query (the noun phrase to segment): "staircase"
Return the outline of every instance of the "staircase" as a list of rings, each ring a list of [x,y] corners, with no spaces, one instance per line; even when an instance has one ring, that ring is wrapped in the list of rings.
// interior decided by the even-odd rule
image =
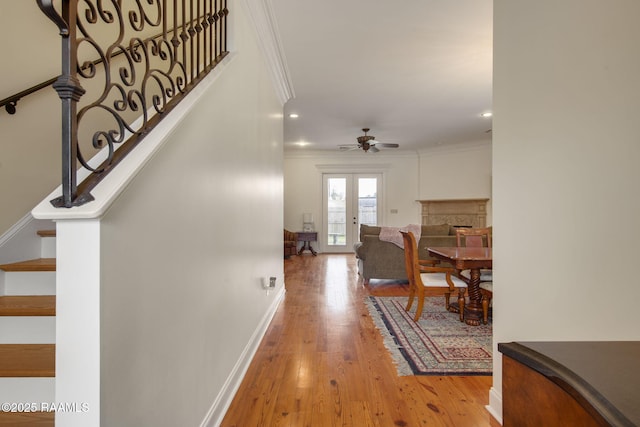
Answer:
[[[0,403],[14,404],[8,411],[4,406],[0,412],[0,426],[54,426],[55,412],[46,410],[55,402],[55,333],[56,286],[55,230],[46,230],[37,232],[41,239],[41,258],[8,264],[0,265],[0,290],[4,278],[4,291],[0,296]]]

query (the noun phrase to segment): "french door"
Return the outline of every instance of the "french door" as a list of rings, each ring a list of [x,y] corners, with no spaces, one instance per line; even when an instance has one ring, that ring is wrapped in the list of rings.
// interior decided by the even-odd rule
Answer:
[[[376,225],[380,222],[381,204],[382,174],[323,174],[323,204],[324,208],[323,223],[323,235],[320,239],[323,245],[323,252],[352,252],[354,243],[359,240],[359,234],[360,224]]]

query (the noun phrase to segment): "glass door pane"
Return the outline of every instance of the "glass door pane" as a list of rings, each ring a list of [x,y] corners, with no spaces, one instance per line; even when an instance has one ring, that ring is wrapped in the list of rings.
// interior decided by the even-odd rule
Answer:
[[[326,242],[327,246],[344,246],[346,242],[347,214],[347,179],[342,177],[340,178],[328,178],[327,183],[327,229]]]
[[[358,231],[361,224],[372,225],[378,225],[378,204],[377,200],[378,186],[378,179],[374,177],[375,178],[358,178]]]
[[[359,240],[360,224],[378,225],[380,220],[380,199],[382,174],[323,174],[323,202],[325,213],[323,220],[323,227],[322,238],[323,251],[330,252],[352,252],[354,243]]]

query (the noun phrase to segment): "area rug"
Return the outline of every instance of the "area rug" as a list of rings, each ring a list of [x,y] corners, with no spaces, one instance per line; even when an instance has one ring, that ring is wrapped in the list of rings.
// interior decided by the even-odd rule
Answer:
[[[422,314],[418,322],[414,322],[416,302],[409,313],[404,310],[408,297],[380,297],[370,296],[366,302],[375,325],[382,333],[385,344],[396,364],[399,376],[414,375],[467,376],[492,374],[492,331],[491,322],[487,325],[471,326],[459,321],[458,315],[445,310],[444,297],[426,297]]]

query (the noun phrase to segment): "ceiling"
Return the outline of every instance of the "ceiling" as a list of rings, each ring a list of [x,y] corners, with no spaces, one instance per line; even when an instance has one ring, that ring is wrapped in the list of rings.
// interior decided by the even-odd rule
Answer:
[[[373,0],[271,0],[272,5],[295,97],[285,104],[284,151],[325,150],[339,151],[338,145],[356,143],[364,127],[368,127],[379,142],[400,144],[400,148],[384,150],[418,150],[434,146],[491,140],[491,120],[480,115],[491,110],[492,80],[492,0],[405,0],[401,2]],[[291,113],[300,114],[298,119],[288,118]]]

